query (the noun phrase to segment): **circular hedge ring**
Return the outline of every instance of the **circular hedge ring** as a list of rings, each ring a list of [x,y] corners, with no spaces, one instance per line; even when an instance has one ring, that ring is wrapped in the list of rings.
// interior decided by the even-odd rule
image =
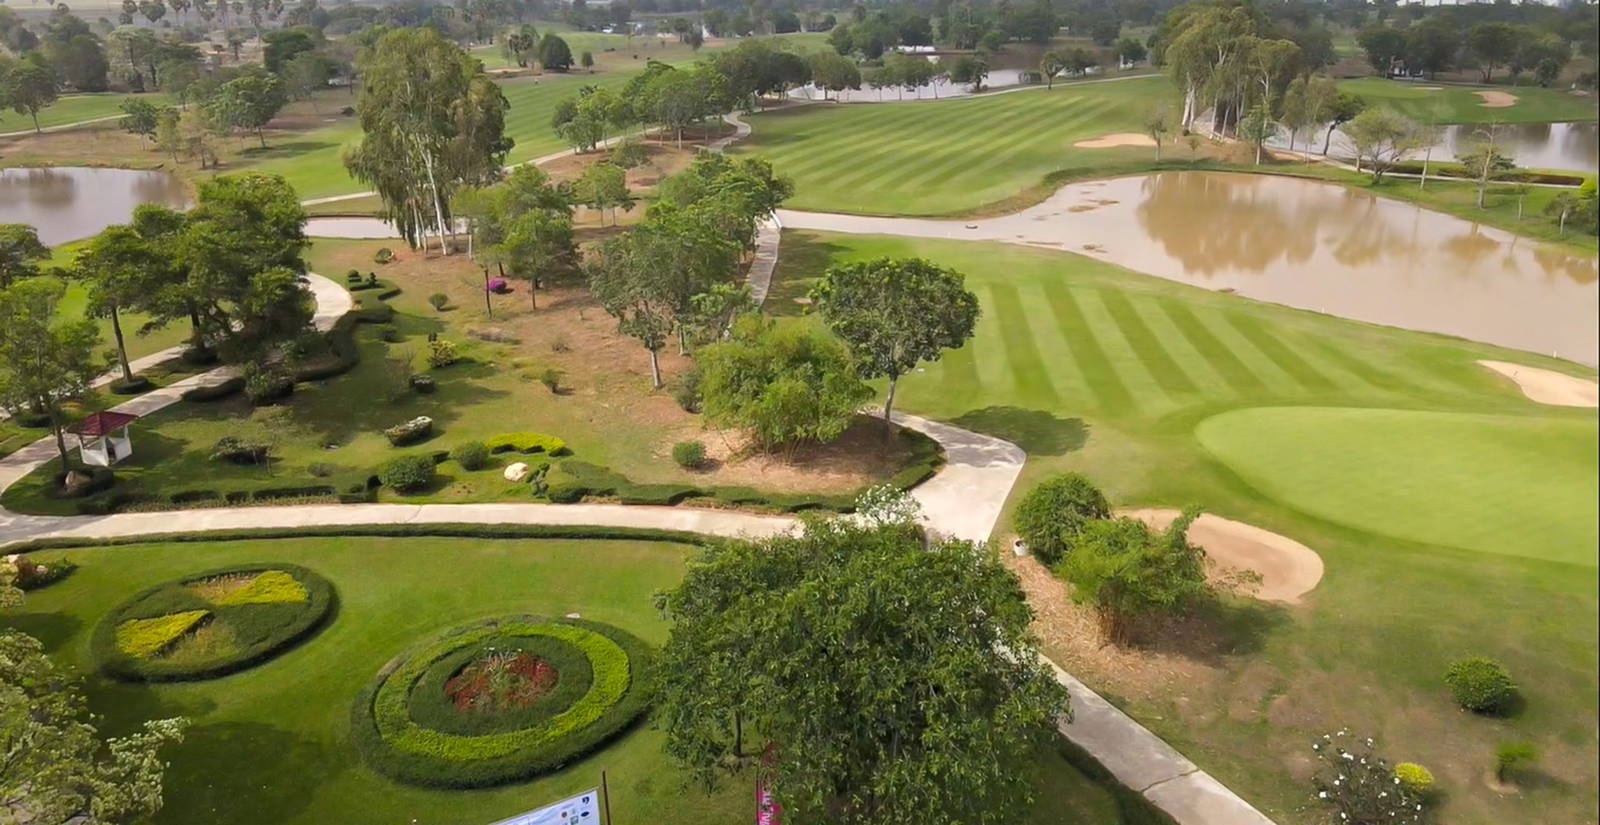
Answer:
[[[358,697],[352,712],[353,738],[367,763],[380,773],[410,784],[454,788],[483,787],[516,781],[557,769],[608,742],[638,719],[651,703],[655,661],[654,652],[634,635],[613,626],[584,620],[515,616],[488,620],[452,630],[409,651],[387,664]]]
[[[102,673],[127,681],[172,681],[208,679],[243,670],[269,660],[310,636],[333,616],[337,598],[332,584],[307,568],[286,564],[256,564],[212,571],[148,589],[109,613],[100,623],[91,642],[91,653]]]

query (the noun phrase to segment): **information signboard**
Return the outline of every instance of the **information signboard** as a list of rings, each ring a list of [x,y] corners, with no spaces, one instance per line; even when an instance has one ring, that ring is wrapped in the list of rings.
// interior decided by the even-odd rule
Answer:
[[[491,825],[600,825],[601,821],[600,809],[601,803],[599,789],[592,789],[547,806],[502,820]]]

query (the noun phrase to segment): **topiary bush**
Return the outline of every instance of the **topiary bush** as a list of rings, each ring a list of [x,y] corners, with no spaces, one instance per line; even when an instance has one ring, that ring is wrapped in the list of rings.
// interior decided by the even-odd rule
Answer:
[[[431,456],[424,454],[409,454],[396,457],[385,462],[379,467],[378,476],[383,485],[400,492],[414,492],[424,489],[433,481],[435,464]]]
[[[482,441],[470,441],[459,445],[452,451],[451,456],[464,470],[475,471],[481,469],[487,464],[490,453],[488,448]]]
[[[428,343],[427,362],[431,368],[441,368],[456,363],[460,358],[456,345],[452,342],[445,340],[433,340]]]
[[[525,453],[534,453],[541,452],[550,455],[560,455],[566,453],[566,443],[560,438],[540,433],[523,431],[496,435],[487,440],[486,445],[492,453],[514,452]]]
[[[126,681],[175,681],[213,678],[261,664],[308,638],[335,613],[336,593],[329,582],[307,568],[286,564],[260,564],[212,571],[148,589],[106,615],[90,640],[91,654],[102,673]]]
[[[1033,554],[1046,564],[1053,564],[1061,560],[1087,520],[1110,518],[1110,508],[1102,492],[1084,476],[1076,473],[1066,473],[1049,478],[1032,489],[1022,499],[1013,518],[1015,528]]]
[[[1425,767],[1416,763],[1405,762],[1395,766],[1394,777],[1402,787],[1411,792],[1420,795],[1425,795],[1431,792],[1435,783],[1435,779],[1432,773]]]
[[[706,450],[703,442],[696,440],[677,442],[672,449],[673,460],[680,466],[687,469],[693,469],[702,466],[706,460]]]
[[[374,262],[381,265],[386,264],[393,260],[394,254],[391,248],[383,247],[376,251],[373,258]]]
[[[431,306],[437,311],[443,311],[449,303],[449,297],[443,293],[434,293],[429,296],[428,301]]]
[[[357,698],[351,716],[353,739],[364,760],[376,770],[399,781],[433,787],[467,788],[500,785],[555,770],[603,745],[635,722],[646,710],[653,696],[655,657],[650,648],[630,633],[609,625],[581,620],[516,616],[474,623],[419,645],[385,666]],[[488,657],[520,657],[524,654],[555,670],[557,676],[551,689],[532,695],[521,693],[511,679],[476,681]]]
[[[1478,713],[1493,714],[1505,712],[1517,696],[1517,688],[1508,671],[1500,663],[1485,657],[1471,657],[1454,662],[1446,671],[1444,678],[1456,703],[1463,709]]]

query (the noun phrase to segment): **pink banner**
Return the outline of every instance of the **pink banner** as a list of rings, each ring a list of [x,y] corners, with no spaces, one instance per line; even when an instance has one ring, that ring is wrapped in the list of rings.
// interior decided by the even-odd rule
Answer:
[[[782,817],[782,807],[774,799],[770,789],[765,781],[758,773],[755,784],[756,810],[756,825],[781,825]],[[764,751],[762,760],[765,767],[773,764],[776,748],[775,744],[769,743]]]

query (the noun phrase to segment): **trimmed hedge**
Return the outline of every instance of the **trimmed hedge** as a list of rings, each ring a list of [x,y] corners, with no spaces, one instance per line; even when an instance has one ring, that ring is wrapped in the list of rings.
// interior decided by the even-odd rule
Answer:
[[[539,724],[569,708],[588,692],[594,681],[593,669],[582,649],[554,637],[534,636],[511,639],[498,636],[480,643],[463,647],[435,661],[414,684],[409,699],[410,717],[422,727],[447,733],[468,736],[507,732]],[[492,651],[499,653],[527,653],[551,663],[558,677],[552,691],[526,707],[494,712],[460,713],[445,692],[446,684],[467,665]]]
[[[379,772],[403,782],[432,787],[469,788],[505,784],[557,769],[605,744],[630,727],[646,711],[653,696],[655,655],[644,642],[617,627],[581,620],[519,616],[482,622],[458,629],[418,646],[384,667],[356,699],[351,716],[353,739],[366,762]],[[592,685],[568,707],[546,719],[516,730],[478,735],[457,735],[419,725],[412,708],[413,697],[436,663],[462,649],[520,637],[552,638],[578,649],[591,665]]]
[[[184,391],[181,396],[182,400],[189,402],[204,403],[228,398],[242,391],[245,385],[245,379],[241,376],[235,376],[217,384],[198,386]]]
[[[405,537],[426,536],[493,539],[587,539],[657,541],[701,545],[718,539],[693,532],[648,528],[572,525],[440,523],[436,524],[388,524],[320,525],[286,528],[240,528],[200,532],[153,533],[144,535],[91,538],[54,537],[33,539],[6,545],[7,552],[25,553],[45,550],[119,546],[150,543],[179,543],[312,537]]]
[[[1463,709],[1477,713],[1492,714],[1502,713],[1514,703],[1518,694],[1518,689],[1506,668],[1497,661],[1484,657],[1471,657],[1453,662],[1446,671],[1444,679],[1458,705]]]
[[[256,666],[299,644],[325,625],[336,612],[337,596],[332,584],[307,568],[286,564],[254,564],[203,572],[145,590],[104,616],[89,644],[92,657],[103,674],[125,681],[188,681],[214,678]],[[210,611],[210,622],[224,624],[235,638],[233,648],[202,660],[177,662],[130,656],[117,645],[118,629],[127,620],[150,619],[193,610]],[[275,570],[289,574],[306,589],[307,599],[302,602],[223,604],[208,602],[188,587],[196,582],[223,575],[267,572]]]
[[[486,440],[485,444],[491,453],[517,452],[526,454],[541,452],[551,455],[564,455],[567,451],[566,443],[561,438],[540,433],[523,431],[496,435]]]

